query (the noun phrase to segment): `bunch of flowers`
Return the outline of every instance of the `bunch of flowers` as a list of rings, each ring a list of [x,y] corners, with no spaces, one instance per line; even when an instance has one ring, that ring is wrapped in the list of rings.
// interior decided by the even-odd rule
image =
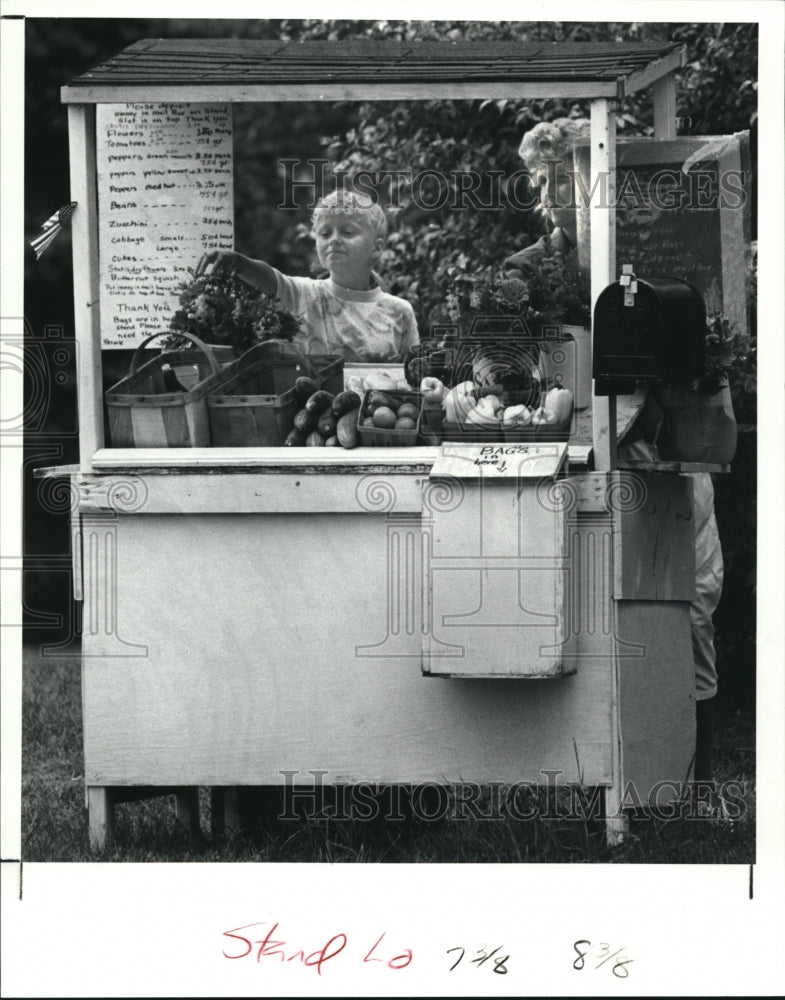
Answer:
[[[686,383],[687,387],[708,395],[714,394],[726,385],[730,385],[734,401],[738,395],[755,396],[757,384],[756,375],[756,339],[748,333],[740,331],[723,314],[715,313],[707,316],[706,324],[704,369],[701,376]],[[684,383],[666,381],[665,385],[684,385]]]
[[[591,300],[590,277],[588,272],[579,266],[577,251],[563,253],[554,249],[550,241],[546,237],[546,252],[535,269],[528,273],[525,279],[528,285],[531,310],[530,322],[536,328],[547,334],[547,328],[563,324],[589,326],[591,318],[590,305]]]
[[[442,322],[450,322],[460,327],[462,334],[491,320],[488,325],[498,327],[499,318],[515,321],[516,327],[542,340],[560,337],[558,327],[563,324],[588,326],[590,322],[590,277],[579,265],[576,252],[560,253],[546,240],[546,252],[537,265],[521,277],[501,274],[488,269],[476,275],[461,274],[453,278],[437,319]]]
[[[292,341],[300,329],[300,323],[291,313],[281,307],[277,299],[256,290],[234,274],[222,272],[196,275],[191,271],[191,279],[180,283],[179,306],[171,318],[169,328],[173,334],[169,346],[178,346],[177,334],[193,334],[211,344],[232,345],[240,354],[258,342],[274,338]]]
[[[459,327],[462,334],[490,327],[499,328],[499,320],[515,329],[528,333],[530,320],[533,314],[527,283],[518,277],[506,277],[488,269],[476,275],[462,274],[454,277],[446,293],[444,305],[433,318],[444,323],[450,323]]]

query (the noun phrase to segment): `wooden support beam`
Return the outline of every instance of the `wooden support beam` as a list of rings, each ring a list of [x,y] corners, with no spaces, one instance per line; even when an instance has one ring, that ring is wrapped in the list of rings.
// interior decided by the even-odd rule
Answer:
[[[241,828],[240,801],[240,788],[237,786],[231,786],[224,789],[223,800],[223,825],[225,833],[234,834],[239,832]]]
[[[668,139],[675,138],[677,133],[676,114],[676,84],[675,73],[672,72],[656,81],[653,85],[654,131],[656,139]]]
[[[621,727],[619,645],[617,640],[611,655],[611,695],[610,718],[611,768],[611,785],[605,789],[604,799],[605,803],[606,840],[609,847],[619,846],[628,831],[628,819],[623,810],[622,805],[624,792],[623,785],[623,749]],[[618,603],[611,599],[610,603],[613,636],[618,637]]]
[[[603,789],[604,801],[604,810],[606,833],[606,842],[608,847],[615,847],[621,845],[629,831],[629,819],[621,809],[621,799],[618,789],[614,786]]]
[[[218,786],[212,786],[210,790],[210,805],[211,809],[210,820],[210,829],[213,837],[221,836],[225,831],[225,814],[224,810],[225,788]]]
[[[88,786],[87,791],[89,842],[91,850],[102,851],[114,835],[114,801],[112,795],[112,789],[104,786]]]
[[[90,471],[93,454],[104,445],[99,295],[99,263],[95,140],[95,106],[81,104],[68,106],[71,190],[71,200],[78,204],[71,220],[74,293],[74,316],[76,336],[79,345],[78,368],[78,402],[81,470]]]
[[[178,822],[190,835],[195,836],[200,833],[199,802],[198,788],[194,787],[180,788],[175,792],[176,806],[176,814]]]
[[[615,279],[615,209],[611,207],[615,199],[616,145],[615,108],[612,101],[596,100],[591,105],[591,135],[590,178],[592,194],[590,209],[591,256],[591,290],[592,316],[596,301],[603,289]],[[599,471],[610,471],[616,467],[617,458],[616,437],[616,397],[593,397],[593,441],[595,468]],[[595,178],[605,178],[605,183],[595,183]]]
[[[235,833],[239,831],[241,826],[240,815],[240,789],[236,786],[212,786],[211,791],[211,832],[213,836]]]
[[[423,99],[459,100],[513,98],[532,100],[562,98],[572,100],[589,100],[599,96],[615,97],[618,90],[616,80],[582,81],[530,82],[499,80],[479,80],[475,81],[364,82],[268,82],[253,84],[208,82],[190,85],[181,83],[107,84],[61,88],[61,101],[66,104],[79,103],[194,103],[320,101],[393,101]]]

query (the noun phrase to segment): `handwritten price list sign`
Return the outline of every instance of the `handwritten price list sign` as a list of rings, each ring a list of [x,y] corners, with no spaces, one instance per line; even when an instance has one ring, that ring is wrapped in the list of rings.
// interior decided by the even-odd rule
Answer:
[[[178,303],[179,286],[206,248],[231,248],[233,244],[233,187],[231,106],[226,104],[99,104],[97,108],[97,156],[102,347],[137,347],[146,336],[166,330]]]

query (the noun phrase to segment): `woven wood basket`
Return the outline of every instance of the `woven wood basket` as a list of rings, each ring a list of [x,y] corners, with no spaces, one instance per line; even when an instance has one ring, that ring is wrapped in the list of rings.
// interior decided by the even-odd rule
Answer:
[[[300,405],[293,387],[297,378],[302,375],[312,378],[320,388],[336,393],[343,390],[343,359],[332,356],[306,356],[288,341],[268,340],[254,346],[228,368],[211,388],[207,403],[212,444],[229,447],[281,446],[294,425],[294,417]]]
[[[117,448],[154,447],[203,447],[211,444],[207,405],[207,395],[220,378],[221,370],[213,349],[193,335],[186,336],[199,350],[166,351],[139,367],[139,360],[144,349],[154,338],[170,334],[163,332],[147,337],[133,354],[128,375],[105,393],[111,445]],[[181,388],[172,391],[164,381],[172,376],[181,383]],[[225,360],[228,348],[217,348],[218,356]]]

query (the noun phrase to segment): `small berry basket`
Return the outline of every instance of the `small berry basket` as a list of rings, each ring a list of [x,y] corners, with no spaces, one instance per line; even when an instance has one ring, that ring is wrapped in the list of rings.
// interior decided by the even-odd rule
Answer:
[[[469,423],[463,423],[443,421],[442,440],[449,442],[478,443],[504,443],[505,439],[504,433],[500,422],[491,426],[482,426]]]
[[[361,445],[375,447],[405,447],[417,445],[418,425],[421,404],[421,394],[415,391],[395,390],[386,391],[370,390],[365,392],[361,406],[358,412],[358,433]],[[404,411],[412,426],[396,426],[401,419],[398,415],[401,408],[406,405],[411,408]],[[381,417],[376,413],[380,410],[390,410],[396,419],[393,423],[386,413]],[[378,425],[374,419],[375,414],[377,421],[391,422],[391,426]]]

